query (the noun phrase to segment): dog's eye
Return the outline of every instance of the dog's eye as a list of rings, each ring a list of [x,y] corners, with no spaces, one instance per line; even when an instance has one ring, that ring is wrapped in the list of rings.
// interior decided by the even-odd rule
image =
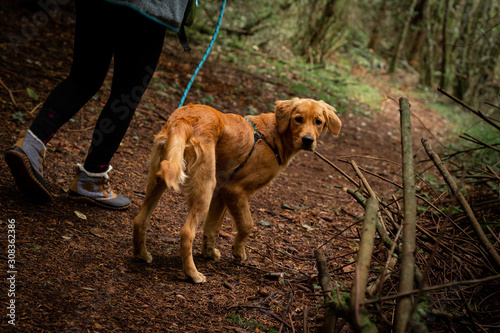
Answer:
[[[303,118],[301,117],[297,117],[296,116],[295,121],[300,124],[303,123]]]
[[[322,125],[323,123],[320,119],[316,119],[315,124],[318,126]]]

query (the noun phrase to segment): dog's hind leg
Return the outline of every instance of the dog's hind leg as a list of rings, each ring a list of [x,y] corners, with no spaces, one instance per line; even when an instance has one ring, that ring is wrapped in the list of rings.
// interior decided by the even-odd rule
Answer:
[[[216,249],[215,246],[216,239],[219,233],[227,208],[220,194],[216,193],[212,199],[207,217],[205,221],[204,226],[202,246],[202,253],[204,257],[213,259],[214,260],[219,260],[221,256],[219,250]]]
[[[253,226],[253,221],[247,196],[240,196],[235,200],[226,200],[226,203],[231,214],[234,220],[237,230],[237,234],[234,241],[233,248],[233,254],[236,259],[243,260],[247,259],[245,248],[245,243],[252,230]]]
[[[134,220],[133,235],[134,253],[134,257],[143,259],[149,263],[152,261],[152,255],[147,251],[146,244],[146,232],[150,225],[150,218],[154,209],[156,208],[158,202],[166,188],[166,184],[155,176],[155,173],[151,172],[149,178],[145,199],[142,205],[139,213]]]
[[[180,232],[180,251],[183,268],[184,273],[192,279],[196,283],[201,283],[206,281],[205,276],[198,271],[194,263],[192,249],[196,231],[198,226],[208,214],[212,196],[216,184],[215,173],[215,149],[213,145],[208,144],[199,148],[199,153],[197,153],[197,163],[191,166],[188,161],[188,178],[186,182],[182,187],[187,197],[189,213],[186,221]]]

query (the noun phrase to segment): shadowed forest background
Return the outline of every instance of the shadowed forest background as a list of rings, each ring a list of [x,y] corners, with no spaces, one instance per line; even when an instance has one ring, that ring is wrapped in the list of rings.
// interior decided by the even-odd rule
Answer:
[[[2,156],[29,125],[52,89],[67,76],[71,66],[75,20],[73,0],[9,0],[0,2],[0,229],[2,270],[7,273],[7,231],[11,220],[16,220],[16,328],[22,331],[260,332],[334,332],[402,331],[400,322],[406,320],[412,332],[496,332],[500,330],[500,175],[500,2],[492,0],[392,0],[228,1],[219,36],[211,53],[189,92],[186,103],[205,103],[221,111],[244,115],[272,112],[276,101],[298,96],[323,100],[335,107],[344,125],[339,137],[324,135],[318,147],[319,156],[311,152],[300,153],[271,185],[255,195],[251,201],[254,229],[247,243],[248,262],[237,262],[230,256],[235,229],[227,216],[217,242],[223,258],[217,262],[202,259],[199,233],[194,246],[195,261],[209,282],[196,286],[185,279],[178,254],[179,231],[187,211],[182,194],[166,192],[154,214],[147,242],[154,258],[150,265],[132,259],[131,227],[143,199],[153,138],[176,108],[184,90],[210,42],[220,10],[220,1],[200,1],[196,21],[185,30],[193,51],[185,54],[173,32],[168,32],[158,67],[118,152],[113,159],[112,187],[132,200],[132,208],[124,212],[111,212],[71,201],[67,194],[76,164],[85,158],[96,120],[109,95],[113,66],[99,92],[57,133],[47,146],[46,180],[56,198],[49,205],[34,205],[19,193]],[[404,245],[408,243],[403,229],[407,221],[405,166],[414,167],[415,211],[415,259],[409,293],[402,292]],[[8,281],[2,279],[0,328],[6,331],[13,328],[6,315]],[[366,252],[364,241],[370,218],[374,223],[373,246]],[[411,121],[411,132],[399,123],[405,111]],[[413,151],[404,150],[405,141]]]

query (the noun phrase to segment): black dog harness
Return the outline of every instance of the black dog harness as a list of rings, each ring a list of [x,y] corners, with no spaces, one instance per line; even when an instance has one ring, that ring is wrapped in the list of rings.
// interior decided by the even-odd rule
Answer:
[[[272,146],[267,140],[263,134],[257,130],[255,125],[249,118],[245,118],[252,126],[254,130],[254,143],[251,150],[244,161],[234,170],[229,179],[233,179],[231,178],[240,171],[247,162],[249,159],[255,148],[257,142],[261,139],[266,143],[273,152],[276,158],[279,165],[281,166],[282,164],[282,160],[279,154],[279,152],[277,148]]]

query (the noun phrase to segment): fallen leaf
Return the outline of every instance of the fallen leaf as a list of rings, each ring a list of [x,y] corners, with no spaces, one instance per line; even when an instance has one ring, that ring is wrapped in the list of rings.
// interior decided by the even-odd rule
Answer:
[[[105,238],[105,235],[102,234],[100,229],[98,228],[91,228],[90,231],[91,234],[97,237],[101,238]]]
[[[268,227],[272,225],[268,222],[264,220],[262,220],[258,222],[260,223],[260,224],[264,226],[267,226]]]
[[[319,215],[319,218],[328,222],[333,222],[333,217],[329,215],[324,214],[320,214],[322,215]]]
[[[293,208],[289,205],[285,203],[284,202],[281,206],[282,209],[290,210],[292,211],[295,209]]]
[[[25,89],[27,90],[28,95],[36,101],[40,100],[39,99],[38,95],[37,94],[33,89],[29,88]]]
[[[78,217],[83,220],[87,220],[87,219],[86,215],[78,211],[74,211],[74,212],[76,215]]]
[[[305,229],[309,231],[313,231],[316,229],[306,224],[302,224],[301,226]]]

